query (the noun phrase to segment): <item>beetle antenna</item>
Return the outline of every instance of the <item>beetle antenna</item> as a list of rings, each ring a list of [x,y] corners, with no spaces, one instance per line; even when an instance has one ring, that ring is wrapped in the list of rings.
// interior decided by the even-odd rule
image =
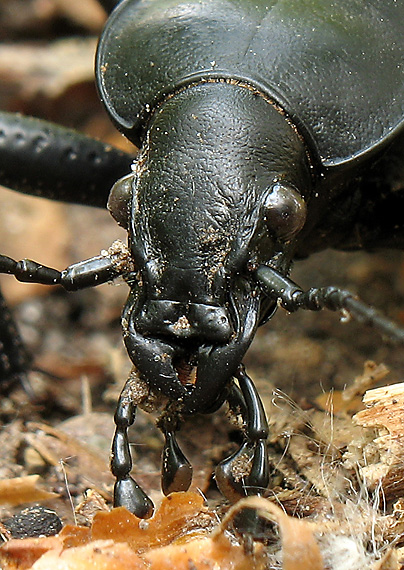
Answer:
[[[283,308],[289,312],[294,312],[300,309],[316,311],[326,308],[333,311],[343,310],[360,322],[368,326],[372,326],[394,342],[404,343],[404,329],[385,317],[379,314],[374,308],[367,305],[360,300],[351,292],[334,287],[312,288],[304,292],[296,283],[268,266],[261,265],[255,272],[255,277],[267,296],[279,302]]]

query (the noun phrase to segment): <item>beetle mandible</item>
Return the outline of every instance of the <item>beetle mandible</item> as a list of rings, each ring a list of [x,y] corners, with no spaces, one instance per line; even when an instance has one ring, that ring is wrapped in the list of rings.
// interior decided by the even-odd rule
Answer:
[[[122,317],[124,341],[134,368],[117,405],[111,467],[116,478],[115,501],[145,519],[153,513],[153,503],[131,476],[132,463],[126,430],[134,422],[136,407],[154,398],[164,401],[167,408],[159,424],[165,436],[162,475],[164,493],[188,489],[193,471],[174,438],[183,415],[214,412],[225,402],[244,419],[244,441],[239,450],[216,467],[216,482],[229,499],[265,490],[269,480],[266,446],[268,427],[260,397],[241,363],[258,327],[272,316],[278,305],[291,312],[296,310],[343,309],[402,343],[404,332],[347,292],[331,287],[304,291],[289,278],[292,260],[328,247],[347,249],[383,247],[403,248],[404,224],[401,213],[404,200],[404,3],[393,0],[302,0],[129,0],[104,2],[104,6],[112,12],[100,39],[96,62],[97,86],[105,108],[120,131],[141,149],[136,159],[44,122],[2,114],[1,182],[11,188],[48,197],[99,206],[107,205],[116,221],[128,231],[129,247],[115,243],[106,253],[58,272],[26,259],[20,262],[1,256],[0,270],[24,281],[59,284],[69,290],[92,286],[123,276],[131,289]],[[80,160],[72,172],[65,150],[73,145]],[[15,144],[15,131],[20,132],[19,145]]]

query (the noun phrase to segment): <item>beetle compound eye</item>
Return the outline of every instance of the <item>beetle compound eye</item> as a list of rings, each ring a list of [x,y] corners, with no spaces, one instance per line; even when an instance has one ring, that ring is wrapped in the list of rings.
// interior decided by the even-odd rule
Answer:
[[[112,188],[109,195],[107,206],[108,209],[115,220],[120,226],[127,230],[129,226],[132,198],[132,185],[134,176],[133,174],[129,174],[116,182]]]
[[[264,218],[271,234],[278,239],[285,241],[289,240],[301,230],[306,220],[306,204],[303,198],[293,186],[275,182],[266,198],[264,206]]]

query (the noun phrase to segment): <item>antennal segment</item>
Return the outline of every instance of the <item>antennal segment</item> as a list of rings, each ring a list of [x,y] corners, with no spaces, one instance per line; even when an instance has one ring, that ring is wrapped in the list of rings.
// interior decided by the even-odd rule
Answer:
[[[373,327],[392,341],[398,343],[404,343],[404,329],[379,313],[374,308],[367,305],[350,292],[333,286],[317,288],[311,288],[304,292],[296,283],[267,266],[261,265],[255,272],[255,277],[266,295],[273,300],[277,300],[283,308],[289,312],[294,312],[300,309],[318,311],[324,308],[334,311],[344,310],[359,322]]]

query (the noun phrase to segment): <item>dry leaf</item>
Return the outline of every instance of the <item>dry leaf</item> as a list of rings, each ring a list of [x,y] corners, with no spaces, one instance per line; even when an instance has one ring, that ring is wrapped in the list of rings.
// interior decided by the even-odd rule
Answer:
[[[92,528],[92,540],[100,540],[113,539],[118,542],[127,542],[135,551],[169,544],[180,537],[185,535],[195,528],[199,528],[201,534],[208,524],[212,525],[213,516],[204,505],[204,500],[201,495],[190,492],[184,493],[173,493],[167,497],[164,497],[159,508],[151,519],[145,521],[130,513],[124,507],[115,509],[109,513],[100,512],[95,515]],[[202,519],[205,524],[200,524]]]
[[[112,541],[95,541],[85,546],[65,550],[61,553],[52,550],[43,555],[31,568],[31,570],[146,570],[147,566],[125,543],[115,543]]]
[[[321,553],[314,534],[315,525],[307,520],[300,520],[289,516],[279,507],[268,500],[260,497],[250,497],[241,500],[228,512],[222,523],[223,526],[244,508],[255,509],[259,515],[268,520],[276,522],[279,526],[282,539],[282,550],[283,570],[325,570]]]
[[[202,496],[189,492],[175,493],[164,499],[161,506],[152,518],[146,521],[139,519],[121,507],[110,512],[97,514],[92,528],[66,526],[57,537],[38,539],[11,540],[0,548],[0,560],[2,570],[172,570],[248,570],[264,570],[266,560],[262,546],[258,545],[247,553],[243,544],[232,543],[225,531],[225,525],[220,526],[213,533],[209,530],[217,520],[211,512],[204,506]]]
[[[14,506],[29,503],[41,502],[56,498],[58,495],[54,493],[43,490],[38,484],[40,480],[39,475],[32,475],[28,476],[20,477],[0,481],[0,505]]]

